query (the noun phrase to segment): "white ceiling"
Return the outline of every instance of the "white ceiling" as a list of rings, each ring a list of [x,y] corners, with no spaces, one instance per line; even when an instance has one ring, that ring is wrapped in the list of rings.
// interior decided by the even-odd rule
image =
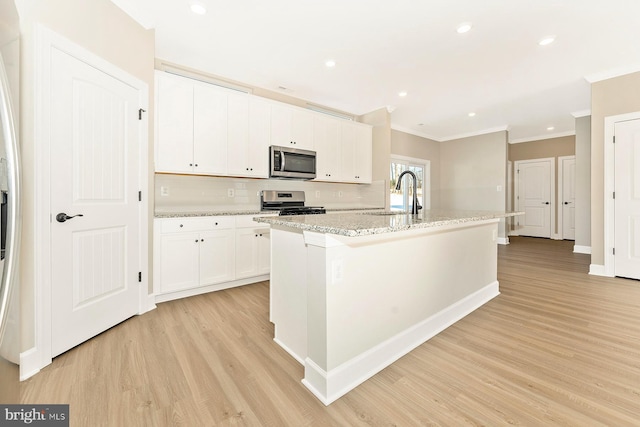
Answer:
[[[590,81],[640,70],[640,0],[196,0],[206,5],[208,13],[202,17],[189,10],[190,0],[111,0],[145,27],[155,29],[157,58],[251,85],[277,91],[283,86],[289,95],[317,104],[359,115],[388,106],[392,111],[392,127],[441,141],[458,137],[508,129],[511,142],[574,134],[574,115],[584,115],[590,108]],[[458,34],[455,29],[464,21],[474,25],[468,33]],[[538,41],[547,35],[556,35],[555,43],[539,46]],[[324,65],[329,58],[337,63],[333,69]],[[408,93],[406,97],[397,96],[402,90]]]

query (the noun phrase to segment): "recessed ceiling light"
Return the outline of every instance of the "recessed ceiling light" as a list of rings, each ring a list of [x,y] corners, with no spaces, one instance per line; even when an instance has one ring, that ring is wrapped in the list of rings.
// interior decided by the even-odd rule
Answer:
[[[203,15],[207,13],[206,6],[201,2],[196,0],[192,0],[190,3],[190,8],[192,12],[199,15]]]
[[[407,96],[407,92],[406,91],[402,91],[398,93],[398,96],[402,97],[406,97]]]
[[[554,36],[547,36],[540,40],[538,44],[542,46],[545,46],[550,44],[554,42],[556,37]]]
[[[546,128],[548,129],[546,130],[551,131],[555,129],[556,128],[552,126]]]
[[[336,64],[334,60],[329,60],[325,62],[326,67],[331,68],[335,67]]]
[[[473,117],[477,114],[475,112],[471,112],[469,113],[468,114],[469,117]]]
[[[460,24],[457,28],[456,31],[461,34],[464,33],[469,32],[472,27],[473,26],[469,23],[462,23],[464,24]]]

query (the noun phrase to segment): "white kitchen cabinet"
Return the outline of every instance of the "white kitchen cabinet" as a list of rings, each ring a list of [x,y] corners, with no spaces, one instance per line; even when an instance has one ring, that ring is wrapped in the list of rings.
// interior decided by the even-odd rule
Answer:
[[[340,159],[340,119],[324,115],[317,114],[314,118],[313,128],[314,144],[316,155],[316,181],[338,182],[343,180],[343,176]]]
[[[276,102],[271,102],[271,144],[278,146],[288,146],[301,149],[314,150],[313,139],[313,121],[314,113],[310,111]]]
[[[155,171],[170,172],[193,172],[193,85],[187,79],[169,74],[156,72],[156,160]]]
[[[233,99],[239,97],[230,97],[229,110],[230,120],[236,120],[238,130],[234,136],[230,135],[228,147],[228,171],[229,175],[259,178],[268,178],[268,149],[270,142],[270,122],[271,104],[258,97],[248,97],[241,99]],[[245,125],[244,132],[239,131],[242,121]]]
[[[191,171],[198,174],[225,174],[227,170],[227,149],[228,133],[235,131],[233,120],[228,127],[228,118],[234,117],[228,111],[228,95],[226,91],[213,85],[194,81],[193,86],[193,158]]]
[[[340,163],[343,181],[347,182],[362,183],[371,183],[372,179],[372,130],[370,126],[352,122],[341,122],[340,131],[340,144],[341,150]]]
[[[229,288],[267,279],[270,269],[270,229],[268,225],[254,222],[253,218],[258,215],[231,215],[223,216],[171,218],[155,219],[154,224],[154,292],[158,302]]]
[[[154,272],[155,294],[164,294],[229,281],[235,279],[235,223],[233,217],[200,217],[196,218],[176,218],[156,220],[154,224],[155,230]]]

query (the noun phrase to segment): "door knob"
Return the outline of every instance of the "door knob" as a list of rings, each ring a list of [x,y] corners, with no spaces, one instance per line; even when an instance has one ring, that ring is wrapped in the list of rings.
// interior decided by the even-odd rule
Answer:
[[[65,213],[58,213],[56,216],[56,220],[61,223],[62,223],[75,217],[82,217],[83,215],[84,214],[80,214],[69,216]]]

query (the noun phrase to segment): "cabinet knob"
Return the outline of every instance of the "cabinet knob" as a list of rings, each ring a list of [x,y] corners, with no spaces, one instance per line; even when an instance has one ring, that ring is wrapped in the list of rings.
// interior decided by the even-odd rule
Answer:
[[[198,167],[198,164],[195,164],[195,167]]]
[[[192,162],[191,164],[190,162],[189,166],[193,166]]]
[[[218,224],[218,222],[215,222],[216,227]]]
[[[199,240],[197,239],[195,241],[197,244]]]
[[[202,242],[204,242],[204,239],[199,240]]]
[[[183,224],[180,224],[179,227],[182,228],[183,226]]]

